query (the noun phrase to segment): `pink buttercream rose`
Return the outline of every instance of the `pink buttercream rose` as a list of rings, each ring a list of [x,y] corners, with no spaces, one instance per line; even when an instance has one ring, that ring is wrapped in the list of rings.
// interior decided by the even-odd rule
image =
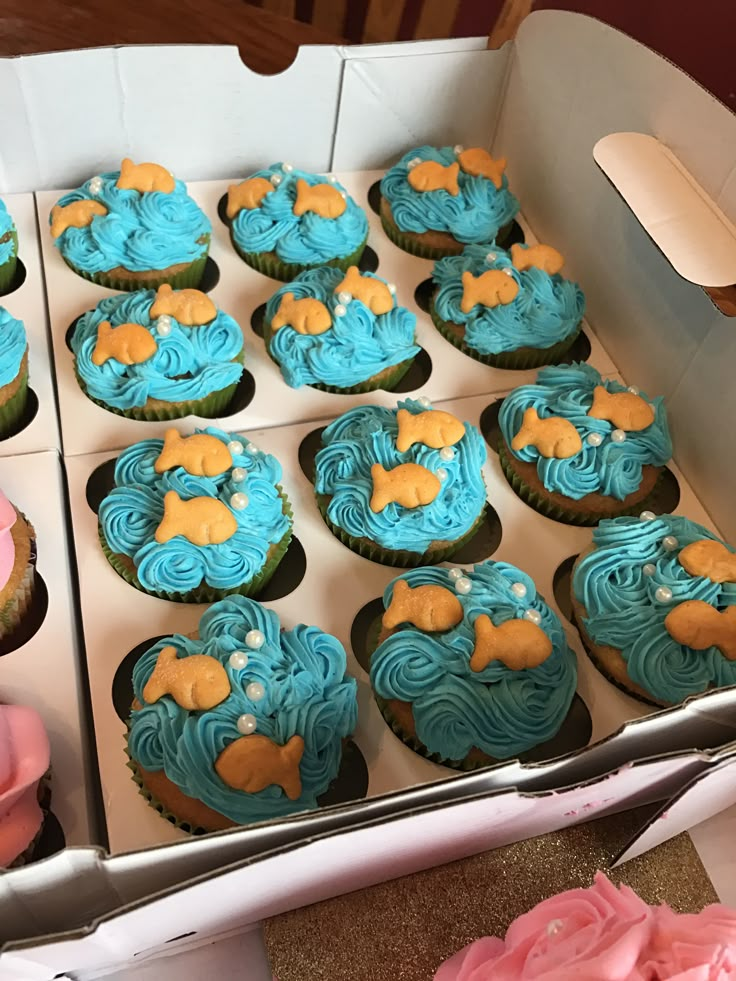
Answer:
[[[646,981],[734,981],[736,977],[736,912],[715,903],[697,914],[675,914],[666,904],[654,909],[654,926],[649,943],[641,956],[641,972]]]

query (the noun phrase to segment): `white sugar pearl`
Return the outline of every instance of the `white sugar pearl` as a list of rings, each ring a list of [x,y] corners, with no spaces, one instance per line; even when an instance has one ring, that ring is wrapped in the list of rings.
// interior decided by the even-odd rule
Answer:
[[[464,574],[462,569],[456,567],[449,570],[448,575],[451,580],[455,582],[462,578]]]
[[[666,586],[659,586],[655,592],[655,599],[661,603],[667,603],[671,601],[673,594],[671,589]]]
[[[595,432],[589,434],[586,438],[586,442],[591,446],[595,447],[600,446],[603,441],[603,436],[599,433]]]
[[[252,701],[260,701],[265,695],[265,688],[260,682],[252,682],[247,685],[245,692],[246,696]]]
[[[160,315],[155,322],[156,329],[158,334],[163,337],[168,336],[172,330],[172,318],[168,315]]]
[[[421,396],[417,401],[420,406],[425,410],[431,409],[431,402],[429,398],[425,396]]]
[[[644,510],[639,514],[640,520],[647,521],[655,520],[656,516],[652,511],[648,510]]]
[[[546,929],[547,935],[551,937],[558,933],[562,929],[563,925],[563,921],[559,919],[554,919],[549,922]]]
[[[283,162],[285,163],[282,163],[282,171],[287,174],[292,172],[294,168],[292,164],[287,162]]]
[[[255,629],[250,629],[245,636],[245,642],[248,648],[254,650],[258,650],[265,644],[265,635],[261,630]]]
[[[614,429],[611,434],[611,440],[616,443],[623,443],[626,439],[626,432],[620,429]]]
[[[96,195],[100,194],[103,188],[103,182],[102,177],[96,176],[90,180],[89,185],[89,190],[91,194]]]
[[[345,305],[341,304],[337,304],[334,309],[334,313],[336,317],[343,317],[347,314],[347,309]]]
[[[523,618],[536,625],[540,625],[542,618],[540,612],[534,609],[529,608],[523,615]]]
[[[249,500],[246,494],[239,492],[235,492],[230,499],[230,504],[233,509],[238,510],[243,510],[248,506]]]
[[[254,443],[248,442],[245,448],[246,452],[250,455],[255,455],[260,452],[258,447]]]
[[[488,252],[484,260],[489,264],[491,264],[496,261],[498,255],[494,252]]]
[[[236,467],[232,469],[231,477],[232,481],[236,483],[242,482],[246,479],[247,473],[245,469],[240,467]]]
[[[416,157],[410,160],[407,165],[408,169],[412,169],[418,165],[422,162],[420,158]]]
[[[389,291],[392,295],[395,295],[397,291],[397,286],[393,283],[389,283],[388,282],[387,287]]]
[[[635,395],[639,395],[640,391],[636,386],[629,386],[627,389],[628,392]]]
[[[340,291],[337,296],[339,303],[344,305],[348,305],[353,299],[352,294],[346,291]]]
[[[343,190],[342,190],[339,192],[341,197],[345,200],[347,199],[347,192]]]
[[[272,184],[276,187],[280,185],[282,181],[282,176],[276,173],[271,175],[270,180]]]
[[[232,440],[227,445],[228,452],[233,456],[240,455],[243,453],[243,445],[240,441]]]
[[[524,598],[527,593],[527,589],[526,585],[520,582],[516,582],[511,586],[511,590],[514,595],[519,598]]]
[[[439,467],[435,472],[438,479],[443,482],[447,479],[448,475],[446,468]]]
[[[329,183],[333,184],[337,183],[337,178],[335,174],[327,174],[327,179]]]
[[[242,651],[234,651],[229,658],[229,665],[234,669],[242,669],[246,667],[248,663],[248,654]]]
[[[503,271],[507,276],[512,277],[513,277],[514,273],[513,269],[511,267],[507,267],[503,269]]]
[[[667,551],[673,551],[678,548],[679,544],[678,539],[674,536],[670,535],[663,538],[662,543],[662,547]]]
[[[448,462],[454,459],[455,455],[455,450],[451,446],[446,446],[441,449],[439,453],[440,458],[444,461]]]
[[[257,719],[252,713],[246,713],[239,717],[236,724],[238,731],[243,735],[248,735],[254,732],[257,726]]]
[[[642,568],[642,572],[644,576],[650,577],[654,575],[656,571],[656,566],[651,563],[646,563]]]
[[[463,576],[457,580],[455,584],[456,591],[462,595],[466,595],[470,593],[472,589],[472,581]]]
[[[459,144],[454,146],[454,151],[456,155],[458,155],[463,152],[464,148],[462,145]]]

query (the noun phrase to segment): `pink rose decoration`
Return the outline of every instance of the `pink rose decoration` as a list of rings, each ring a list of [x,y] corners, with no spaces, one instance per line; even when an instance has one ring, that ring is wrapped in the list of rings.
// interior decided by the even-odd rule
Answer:
[[[736,913],[724,906],[715,904],[705,908],[700,914],[676,914],[666,905],[656,908],[654,927],[651,939],[641,958],[643,976],[649,981],[668,979],[672,981],[733,981],[736,977]]]
[[[41,718],[33,709],[19,706],[0,705],[0,870],[8,865],[31,844],[41,825],[43,816],[37,801],[37,789],[39,781],[49,767],[49,743]]]

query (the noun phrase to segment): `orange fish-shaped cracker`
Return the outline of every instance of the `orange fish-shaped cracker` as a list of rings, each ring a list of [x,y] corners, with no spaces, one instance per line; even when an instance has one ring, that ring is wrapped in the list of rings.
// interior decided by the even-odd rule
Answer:
[[[519,291],[519,286],[513,276],[500,269],[490,269],[476,277],[469,271],[463,272],[462,277],[463,293],[460,306],[463,313],[469,313],[477,303],[489,308],[493,308],[499,305],[507,305],[514,301]]]
[[[444,189],[453,196],[457,196],[459,192],[458,178],[459,164],[455,163],[445,166],[436,161],[429,160],[418,164],[408,171],[408,182],[416,191],[425,192]]]
[[[503,176],[507,163],[506,158],[494,159],[489,152],[481,148],[469,148],[460,152],[457,156],[460,166],[464,172],[474,176],[481,176],[491,181],[498,190],[502,187]]]
[[[393,296],[386,283],[369,276],[362,276],[357,266],[350,266],[344,278],[335,288],[334,293],[346,292],[369,308],[376,316],[389,312],[394,306]]]
[[[254,794],[272,785],[280,786],[289,800],[297,800],[301,794],[301,780],[299,766],[304,750],[304,739],[298,735],[293,736],[282,747],[264,735],[252,734],[243,736],[227,746],[220,754],[215,763],[215,770],[222,781],[232,789]]]
[[[329,309],[320,301],[315,298],[307,297],[296,300],[292,292],[287,292],[282,296],[278,309],[271,322],[271,330],[275,332],[285,326],[290,326],[299,333],[305,335],[319,335],[332,327],[332,319]]]
[[[172,193],[175,188],[175,180],[172,174],[164,167],[155,163],[142,163],[137,165],[129,158],[124,158],[121,164],[121,169],[116,185],[119,189],[128,190],[134,190],[144,193],[153,192]]]
[[[442,484],[436,475],[421,465],[412,463],[401,464],[389,471],[378,463],[371,466],[371,475],[373,482],[373,492],[369,506],[373,512],[378,513],[390,503],[394,502],[406,508],[413,508],[431,503],[439,493]]]
[[[512,262],[515,268],[520,271],[524,271],[530,268],[537,268],[551,275],[558,273],[564,265],[564,257],[559,251],[550,246],[540,244],[525,248],[518,244],[512,244],[511,249]]]
[[[716,583],[736,583],[736,555],[727,548],[722,542],[706,539],[690,543],[678,553],[678,560],[681,566],[691,575],[705,577]]]
[[[528,446],[533,446],[538,449],[540,455],[546,458],[566,459],[575,456],[582,448],[582,440],[574,425],[568,420],[558,417],[540,419],[535,408],[531,407],[524,412],[522,426],[512,440],[511,449],[518,451]]]
[[[232,219],[241,210],[252,210],[259,208],[264,197],[275,189],[272,183],[264,177],[253,177],[239,184],[229,186],[226,213],[228,218]]]
[[[76,201],[64,206],[56,205],[52,208],[50,230],[53,238],[58,238],[66,229],[71,227],[80,228],[90,226],[95,216],[104,216],[109,212],[104,205],[97,201],[88,199]]]
[[[124,323],[112,328],[110,321],[103,321],[98,325],[97,340],[91,358],[93,364],[101,366],[111,359],[128,366],[145,362],[155,355],[158,349],[156,340],[144,326],[136,323]]]
[[[202,291],[190,288],[174,291],[169,284],[163,284],[157,289],[156,297],[150,309],[150,315],[152,319],[166,315],[173,317],[180,324],[184,326],[202,326],[213,320],[217,315],[217,310],[211,299]]]
[[[308,212],[312,212],[324,218],[333,219],[340,217],[346,210],[347,205],[339,190],[330,183],[322,183],[311,186],[301,177],[296,183],[297,193],[293,209],[293,214],[299,217]]]
[[[405,409],[399,409],[397,413],[398,433],[396,440],[396,447],[399,452],[405,452],[417,442],[432,448],[437,449],[457,443],[465,434],[464,424],[451,413],[434,409],[414,414]]]
[[[715,646],[729,661],[736,661],[736,606],[729,606],[721,612],[702,600],[688,600],[674,607],[666,616],[664,622],[665,627],[675,642],[696,650],[703,650]]]
[[[181,465],[190,475],[213,477],[225,472],[232,464],[232,457],[226,445],[217,438],[208,434],[200,433],[187,437],[182,437],[176,429],[171,428],[166,431],[161,452],[154,464],[155,473],[163,473]]]
[[[153,672],[143,690],[143,700],[150,705],[165,695],[170,695],[179,706],[188,711],[209,710],[222,702],[229,696],[231,689],[229,679],[224,667],[217,659],[207,655],[193,655],[178,659],[176,649],[172,646],[166,646],[160,652]]]
[[[471,671],[478,672],[484,670],[490,662],[498,660],[512,670],[520,670],[537,667],[549,657],[553,649],[551,640],[541,627],[530,621],[523,619],[511,619],[496,627],[487,614],[480,614],[474,623],[475,645],[470,662]]]
[[[402,623],[410,623],[425,632],[437,632],[449,630],[463,619],[463,608],[456,594],[442,585],[427,584],[412,588],[406,580],[399,579],[394,584],[391,602],[383,615],[382,624],[386,629],[392,629]]]
[[[165,543],[177,536],[181,535],[194,545],[203,546],[222,543],[230,539],[237,530],[237,522],[234,515],[223,502],[217,499],[203,496],[183,501],[173,489],[164,495],[164,516],[155,533],[155,540],[160,544]]]
[[[613,426],[626,432],[643,430],[652,424],[655,418],[654,408],[640,396],[628,391],[611,393],[603,386],[595,386],[592,406],[587,413],[590,417],[611,422]]]

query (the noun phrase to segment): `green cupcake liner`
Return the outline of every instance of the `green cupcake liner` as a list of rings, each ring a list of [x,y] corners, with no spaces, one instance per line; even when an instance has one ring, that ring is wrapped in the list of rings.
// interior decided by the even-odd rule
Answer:
[[[611,497],[611,510],[605,513],[585,512],[572,512],[561,508],[528,486],[511,467],[504,440],[501,437],[498,447],[499,458],[505,476],[518,497],[535,510],[547,517],[562,523],[586,527],[596,526],[603,519],[625,516],[637,516],[644,510],[651,509],[651,505],[655,503],[665,470],[660,471],[655,486],[647,497],[631,507],[615,507],[621,504]]]
[[[138,765],[131,755],[128,742],[129,725],[124,738],[125,744],[124,748],[128,759],[126,765],[131,772],[132,778],[138,789],[138,793],[146,802],[151,807],[170,823],[184,832],[195,835],[207,834],[209,830],[202,827],[193,827],[187,822],[183,822],[149,791],[143,782]]]
[[[328,261],[311,264],[296,264],[284,262],[277,257],[275,253],[264,253],[246,252],[239,247],[233,235],[231,225],[231,242],[236,252],[248,265],[267,276],[280,281],[289,282],[302,272],[323,266],[335,267],[346,271],[351,265],[358,265],[361,258],[367,242],[367,238],[360,244],[356,250],[346,257],[337,257]]]
[[[22,373],[18,390],[0,408],[0,438],[4,438],[15,431],[26,409],[28,389],[28,369],[26,368]]]
[[[13,634],[20,625],[25,615],[31,607],[33,599],[35,582],[35,561],[31,560],[26,568],[22,579],[15,594],[0,610],[0,641]]]
[[[470,346],[453,330],[453,326],[440,318],[434,306],[434,296],[430,301],[429,311],[432,321],[442,335],[454,346],[470,357],[477,361],[492,367],[513,370],[524,370],[557,363],[572,346],[580,333],[582,321],[568,337],[547,348],[502,352],[489,355],[480,353]]]
[[[198,287],[203,276],[208,256],[209,246],[209,235],[204,254],[177,273],[172,275],[160,275],[154,270],[144,279],[138,279],[108,275],[108,272],[89,273],[82,270],[71,262],[62,253],[65,263],[80,277],[104,287],[125,292],[135,291],[143,289],[155,289],[164,284],[169,284],[175,289],[194,288]]]
[[[18,241],[17,232],[14,228],[9,232],[0,241],[5,242],[9,239],[13,241],[13,249],[10,258],[0,266],[0,293],[6,292],[12,284],[16,272],[18,253]]]
[[[210,586],[203,581],[197,588],[181,593],[149,590],[142,585],[135,572],[128,567],[128,557],[112,551],[105,537],[101,524],[98,525],[98,536],[104,554],[113,569],[129,584],[140,591],[159,598],[175,602],[199,604],[208,604],[235,594],[246,596],[254,596],[267,585],[287,551],[293,535],[293,510],[282,488],[278,486],[283,505],[283,511],[290,520],[289,527],[262,569],[248,582],[229,589],[218,589]]]
[[[429,246],[410,236],[414,233],[404,233],[398,229],[381,214],[381,220],[383,228],[388,238],[396,245],[404,251],[419,257],[432,260],[437,260],[447,256],[460,254],[465,246],[458,242],[457,248],[441,248]]]

